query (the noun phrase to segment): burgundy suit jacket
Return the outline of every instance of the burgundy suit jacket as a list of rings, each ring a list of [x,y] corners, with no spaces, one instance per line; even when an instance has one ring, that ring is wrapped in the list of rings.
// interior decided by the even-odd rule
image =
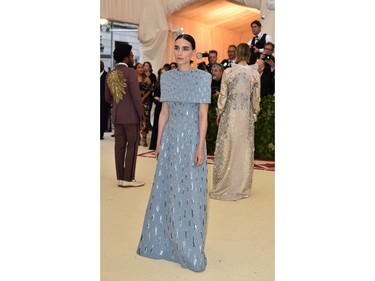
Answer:
[[[138,82],[137,75],[135,69],[130,68],[123,64],[116,64],[115,68],[107,74],[105,86],[105,100],[112,104],[112,111],[111,115],[113,124],[139,124],[143,116],[143,106],[141,100],[141,95]],[[110,73],[114,71],[122,71],[126,82],[125,90],[125,94],[122,95],[122,99],[116,102],[112,94],[108,81],[109,81]]]

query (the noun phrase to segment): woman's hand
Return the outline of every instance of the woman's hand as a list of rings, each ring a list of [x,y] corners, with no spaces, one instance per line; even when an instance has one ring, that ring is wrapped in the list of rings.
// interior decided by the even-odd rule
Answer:
[[[154,153],[156,160],[158,160],[158,158],[160,151],[160,145],[157,145],[155,150]]]
[[[204,152],[204,150],[205,149],[197,147],[199,148],[196,151],[194,158],[194,163],[195,167],[202,165],[205,159]]]

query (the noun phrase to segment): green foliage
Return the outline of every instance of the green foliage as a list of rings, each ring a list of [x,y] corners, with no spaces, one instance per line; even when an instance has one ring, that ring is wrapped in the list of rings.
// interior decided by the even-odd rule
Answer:
[[[255,155],[254,155],[256,159],[271,160],[275,160],[275,96],[266,96],[261,99],[260,106],[261,110],[258,116],[258,120],[255,124]],[[217,97],[213,98],[208,110],[208,127],[206,137],[207,153],[210,155],[214,155],[218,127],[216,124],[216,113]]]
[[[260,106],[261,110],[258,115],[258,119],[255,125],[255,158],[258,159],[271,160],[275,160],[275,96],[266,96],[261,98]]]

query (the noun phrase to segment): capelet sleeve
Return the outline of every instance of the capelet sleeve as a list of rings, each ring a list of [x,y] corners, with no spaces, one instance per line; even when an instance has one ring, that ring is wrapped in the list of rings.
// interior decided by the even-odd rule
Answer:
[[[177,102],[200,103],[211,103],[211,85],[212,77],[209,73],[197,69],[193,69],[190,71],[185,72],[181,72],[175,69],[166,72],[161,75],[161,93],[160,102]]]

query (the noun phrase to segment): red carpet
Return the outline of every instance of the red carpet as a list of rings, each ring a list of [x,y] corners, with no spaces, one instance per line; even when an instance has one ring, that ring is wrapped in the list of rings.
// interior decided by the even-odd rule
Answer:
[[[271,160],[257,160],[256,158],[254,165],[254,169],[269,171],[275,171],[275,162]],[[142,157],[155,158],[154,153],[154,151],[149,151],[147,152],[139,153],[138,156]],[[214,160],[214,156],[208,156],[208,164],[213,164]]]

